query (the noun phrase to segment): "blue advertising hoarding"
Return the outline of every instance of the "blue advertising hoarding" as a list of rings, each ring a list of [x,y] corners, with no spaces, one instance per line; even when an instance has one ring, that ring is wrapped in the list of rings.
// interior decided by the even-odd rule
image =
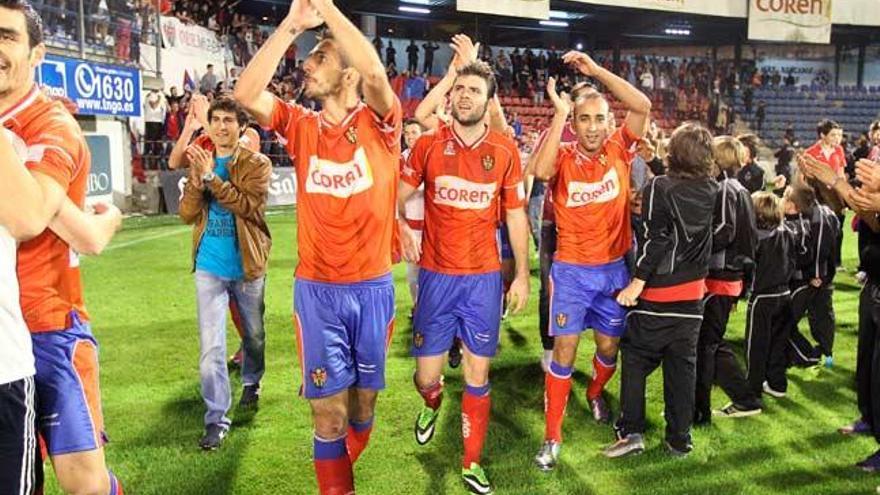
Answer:
[[[76,104],[80,114],[130,117],[139,117],[141,113],[141,73],[137,68],[96,63],[53,55],[47,55],[37,71],[37,81],[51,96],[66,97]]]

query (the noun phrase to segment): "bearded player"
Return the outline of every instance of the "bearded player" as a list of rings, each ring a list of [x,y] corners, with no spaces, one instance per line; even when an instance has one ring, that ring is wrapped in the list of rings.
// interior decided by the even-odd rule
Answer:
[[[490,411],[489,367],[498,345],[503,293],[496,229],[500,210],[504,210],[516,262],[516,275],[507,296],[509,306],[516,313],[526,305],[529,288],[528,247],[528,226],[519,153],[513,140],[490,128],[484,119],[489,103],[495,92],[495,79],[489,66],[483,62],[472,62],[458,69],[451,91],[453,121],[451,125],[441,124],[435,131],[420,138],[411,152],[401,182],[399,207],[402,211],[407,200],[421,184],[425,186],[425,231],[421,243],[405,222],[400,222],[405,260],[420,262],[418,305],[414,316],[412,352],[418,362],[414,383],[424,403],[414,426],[417,443],[424,445],[433,437],[443,395],[443,371],[447,352],[456,336],[462,340],[465,388],[462,401],[462,432],[464,443],[461,479],[472,493],[492,494],[492,486],[480,462]]]
[[[585,92],[573,102],[573,125],[578,138],[575,143],[559,144],[572,106],[556,93],[554,79],[549,81],[548,90],[555,112],[548,138],[538,152],[535,174],[541,180],[553,180],[553,197],[558,235],[557,249],[550,275],[550,335],[554,337],[553,359],[545,376],[545,442],[534,459],[541,470],[552,470],[557,463],[562,439],[562,424],[571,387],[571,378],[581,333],[593,328],[596,351],[592,361],[593,373],[587,391],[587,397],[595,419],[602,423],[610,423],[610,411],[602,395],[603,389],[615,372],[620,338],[624,331],[626,311],[615,300],[617,293],[628,285],[631,278],[623,257],[632,247],[630,216],[630,167],[629,150],[645,133],[651,109],[651,101],[632,85],[598,65],[587,54],[569,51],[562,59],[584,75],[595,78],[626,106],[628,112],[623,126],[616,130],[610,125],[611,115],[608,102],[600,92]]]
[[[309,400],[314,424],[314,462],[320,494],[347,494],[354,491],[352,465],[366,446],[371,433],[377,394],[385,386],[384,365],[394,319],[394,290],[391,275],[395,202],[399,173],[402,110],[373,46],[330,0],[295,0],[286,18],[262,46],[239,79],[233,94],[261,125],[277,132],[294,162],[298,186],[297,225],[298,264],[295,276],[294,315],[304,395]],[[306,97],[321,102],[321,113],[275,98],[266,88],[290,45],[305,31],[326,23],[330,35],[322,37],[304,63]]]

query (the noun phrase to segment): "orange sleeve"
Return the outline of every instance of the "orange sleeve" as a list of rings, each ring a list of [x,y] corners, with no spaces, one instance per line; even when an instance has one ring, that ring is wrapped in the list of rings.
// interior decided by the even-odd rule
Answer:
[[[49,131],[43,133],[35,142],[29,142],[25,164],[31,172],[37,172],[49,176],[67,191],[74,177],[79,171],[75,159],[82,152],[78,148],[80,141],[74,137]]]
[[[386,148],[390,150],[394,150],[398,148],[400,144],[402,133],[402,125],[403,113],[402,106],[396,95],[391,108],[384,117],[377,114],[371,109],[369,109],[373,116],[376,128],[380,131]]]
[[[504,173],[502,185],[501,198],[504,209],[522,208],[525,204],[525,193],[523,180],[521,160],[516,146],[511,142],[505,148],[510,154],[511,158],[507,161],[507,165]]]
[[[298,118],[303,113],[302,108],[295,104],[283,101],[279,98],[275,97],[274,107],[270,119],[270,129],[282,136],[287,137],[287,132],[292,122]]]

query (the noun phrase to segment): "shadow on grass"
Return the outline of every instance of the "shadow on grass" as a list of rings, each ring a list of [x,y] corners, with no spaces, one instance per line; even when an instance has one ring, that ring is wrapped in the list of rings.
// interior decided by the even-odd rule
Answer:
[[[532,464],[532,458],[543,441],[543,430],[526,429],[530,425],[543,425],[543,386],[537,384],[535,376],[541,374],[539,365],[512,365],[493,368],[491,372],[492,383],[500,384],[492,389],[492,413],[482,463],[499,493],[565,493],[590,494],[594,491],[582,477],[586,474],[575,470],[566,463],[564,456],[555,473],[545,474]],[[424,495],[446,494],[450,476],[457,480],[460,475],[462,448],[460,413],[463,381],[460,375],[447,375],[444,401],[435,437],[429,445],[422,447],[416,457],[429,481]],[[551,489],[553,485],[564,485],[564,491]],[[457,490],[448,493],[461,493]]]
[[[159,449],[169,461],[159,466],[145,466],[140,479],[130,480],[128,489],[135,493],[148,494],[190,493],[195,494],[220,494],[233,493],[234,483],[240,463],[248,447],[250,434],[256,426],[253,421],[257,412],[256,408],[238,409],[235,391],[240,389],[240,381],[235,373],[230,375],[233,394],[233,406],[230,413],[233,423],[228,436],[218,451],[208,452],[200,450],[198,443],[203,431],[204,406],[197,386],[186,386],[169,395],[161,406],[160,420],[143,426],[139,435],[126,442],[125,448],[133,453]]]

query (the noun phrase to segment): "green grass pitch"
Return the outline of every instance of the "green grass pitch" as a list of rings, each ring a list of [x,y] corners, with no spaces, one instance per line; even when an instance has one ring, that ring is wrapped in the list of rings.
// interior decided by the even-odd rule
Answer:
[[[292,277],[296,263],[294,210],[273,210],[269,220],[274,239],[266,290],[267,368],[259,410],[254,415],[232,410],[234,426],[222,449],[211,454],[198,450],[203,411],[198,382],[198,345],[193,277],[190,273],[191,233],[173,217],[129,219],[104,255],[83,260],[87,304],[101,348],[101,377],[104,409],[109,437],[108,463],[123,482],[127,494],[251,494],[256,495],[317,493],[311,461],[312,434],[308,406],[297,394],[300,380],[291,321]],[[642,456],[618,460],[606,460],[599,451],[612,440],[611,428],[594,425],[583,394],[593,346],[590,338],[581,347],[564,430],[566,437],[558,470],[546,475],[531,465],[543,435],[543,377],[538,362],[541,350],[536,328],[538,280],[533,268],[532,295],[527,311],[502,323],[501,348],[492,368],[492,416],[483,460],[499,494],[835,494],[872,493],[880,478],[857,471],[852,464],[878,448],[871,437],[844,438],[835,429],[857,416],[854,376],[859,288],[850,274],[855,265],[855,237],[847,231],[845,263],[849,273],[838,276],[835,299],[838,327],[834,369],[791,371],[788,399],[767,399],[765,413],[755,418],[716,420],[711,427],[694,430],[695,451],[685,459],[671,458],[663,450],[662,388],[659,370],[649,379],[647,450]],[[463,386],[459,369],[447,372],[447,393],[434,441],[420,448],[413,439],[412,426],[420,401],[410,382],[415,362],[408,356],[410,303],[402,265],[394,269],[398,305],[396,331],[387,362],[387,390],[380,396],[372,441],[356,467],[358,494],[460,494],[460,394]],[[740,345],[743,337],[745,304],[741,303],[729,326],[728,334]],[[610,383],[613,409],[618,411],[618,376]],[[716,409],[727,401],[718,388],[712,396]],[[50,473],[46,493],[60,493]],[[230,348],[237,344],[234,329],[229,325]],[[241,386],[235,374],[233,382],[236,403]]]

